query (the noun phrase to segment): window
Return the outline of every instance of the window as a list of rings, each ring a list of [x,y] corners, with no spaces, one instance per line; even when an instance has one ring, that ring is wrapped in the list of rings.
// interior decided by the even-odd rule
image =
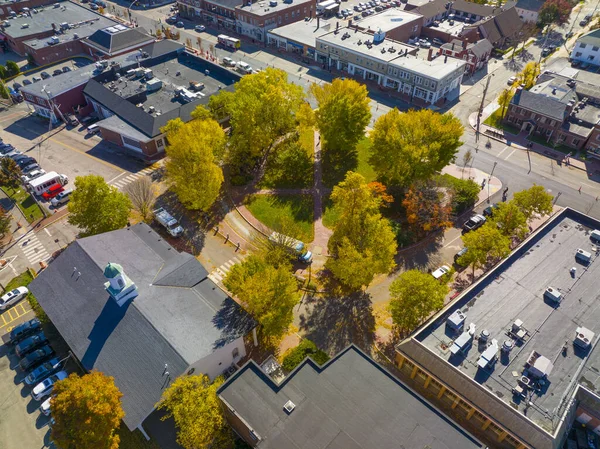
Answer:
[[[421,84],[423,80],[422,79],[420,76],[415,76],[414,81],[415,84]]]
[[[576,146],[580,143],[580,140],[578,139],[573,139],[572,142],[573,145]]]
[[[235,358],[239,357],[239,350],[237,347],[233,349],[232,354],[233,359],[237,359]]]
[[[593,59],[594,61],[594,57],[595,56],[592,55],[588,56],[588,60],[592,61]]]
[[[597,46],[593,46],[592,49],[592,51],[597,52],[600,48]]]
[[[587,44],[583,43],[580,43],[579,46],[582,50],[583,49],[587,47]]]
[[[163,144],[163,139],[158,139],[156,143],[157,143],[157,147],[159,148],[163,147],[164,143]]]

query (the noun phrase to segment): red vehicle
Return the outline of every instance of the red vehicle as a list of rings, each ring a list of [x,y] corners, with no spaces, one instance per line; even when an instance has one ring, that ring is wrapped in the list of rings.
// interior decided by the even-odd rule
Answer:
[[[55,197],[64,190],[63,186],[59,184],[53,184],[49,189],[42,193],[42,195],[43,199],[47,200],[47,201]]]

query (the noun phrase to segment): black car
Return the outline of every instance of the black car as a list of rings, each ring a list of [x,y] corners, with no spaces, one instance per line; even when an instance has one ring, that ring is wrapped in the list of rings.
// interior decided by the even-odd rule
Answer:
[[[13,84],[13,88],[15,91],[19,91],[23,86],[20,84],[16,82],[14,83]]]
[[[63,67],[62,68],[62,72],[65,73],[70,72],[71,70],[71,68],[67,66]]]
[[[24,79],[23,81],[23,85],[25,85],[25,86],[33,84],[31,80],[27,79]]]
[[[27,158],[23,158],[17,161],[17,163],[21,169],[33,164],[37,164],[37,160],[35,158],[31,157],[25,157]]]
[[[29,354],[22,359],[19,363],[20,368],[24,371],[26,371],[32,368],[36,365],[46,360],[54,354],[54,350],[48,345],[34,351]]]
[[[487,207],[483,210],[483,213],[484,217],[491,217],[496,209],[498,208],[498,204],[495,203]]]
[[[543,57],[550,55],[555,49],[555,47],[553,46],[548,46],[544,48],[543,47],[542,53],[541,51]]]
[[[53,76],[61,75],[63,73],[61,69],[55,69],[53,72]]]
[[[37,334],[27,338],[22,341],[16,345],[15,350],[16,354],[20,357],[22,357],[40,346],[48,342],[47,338],[43,332]]]
[[[459,262],[458,262],[461,257],[465,254],[467,253],[468,249],[467,247],[463,247],[461,250],[454,255],[454,261],[457,266],[460,266]]]
[[[17,342],[40,329],[41,325],[40,321],[36,318],[25,322],[17,326],[11,331],[9,335],[10,341],[13,344],[17,343]]]
[[[42,71],[40,75],[42,79],[47,79],[51,78],[51,75],[44,71],[43,73]]]

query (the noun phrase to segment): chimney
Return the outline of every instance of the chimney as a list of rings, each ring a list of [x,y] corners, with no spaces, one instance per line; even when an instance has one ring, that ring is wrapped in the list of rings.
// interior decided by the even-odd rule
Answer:
[[[130,299],[137,297],[139,293],[135,284],[128,278],[119,264],[113,263],[108,263],[104,270],[104,276],[109,280],[104,285],[106,290],[114,301],[120,306],[122,306]]]
[[[564,115],[565,119],[569,117],[575,105],[575,101],[574,100],[570,100],[567,104],[566,106]]]
[[[524,89],[524,87],[525,86],[521,85],[516,89],[516,91],[513,98],[514,102],[514,103],[518,105],[520,101],[520,97]]]
[[[432,59],[433,48],[430,47],[428,52],[427,61],[431,61]]]
[[[452,52],[454,52],[454,50],[455,44],[453,40],[451,48]]]

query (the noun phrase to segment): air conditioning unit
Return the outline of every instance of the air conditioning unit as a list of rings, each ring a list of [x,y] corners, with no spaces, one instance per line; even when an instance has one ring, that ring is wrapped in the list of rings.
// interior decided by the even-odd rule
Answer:
[[[590,330],[584,327],[577,327],[575,335],[574,344],[584,349],[586,349],[590,347],[594,338],[595,334]]]
[[[557,289],[553,287],[549,287],[545,290],[544,295],[544,297],[556,303],[560,303],[562,299],[562,295],[560,291]]]

